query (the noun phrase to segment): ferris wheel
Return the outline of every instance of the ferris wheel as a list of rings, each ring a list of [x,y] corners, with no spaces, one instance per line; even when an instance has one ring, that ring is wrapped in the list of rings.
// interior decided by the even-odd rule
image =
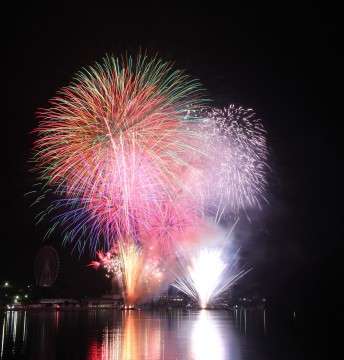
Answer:
[[[34,273],[37,286],[42,287],[51,287],[56,280],[59,272],[60,263],[58,254],[56,250],[51,246],[43,246],[37,253],[34,265]]]

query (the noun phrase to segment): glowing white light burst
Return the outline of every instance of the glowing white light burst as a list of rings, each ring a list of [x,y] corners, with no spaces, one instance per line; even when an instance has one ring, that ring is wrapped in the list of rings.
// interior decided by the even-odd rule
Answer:
[[[189,269],[191,280],[197,290],[198,295],[201,308],[205,308],[220,281],[221,277],[227,265],[221,260],[221,255],[219,250],[202,249],[197,257],[192,258],[191,266]]]
[[[238,269],[238,260],[237,253],[226,262],[222,259],[224,250],[223,248],[202,248],[194,255],[190,254],[189,260],[184,253],[180,258],[180,271],[174,285],[176,288],[197,301],[201,308],[205,308],[221,294],[242,277],[250,271],[250,269]]]

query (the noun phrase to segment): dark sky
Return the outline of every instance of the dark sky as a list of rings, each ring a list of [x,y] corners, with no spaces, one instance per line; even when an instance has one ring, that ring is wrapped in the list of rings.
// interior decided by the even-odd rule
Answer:
[[[216,9],[219,15],[210,15],[207,9],[199,9],[199,15],[161,9],[162,14],[155,13],[153,8],[134,14],[132,9],[108,8],[94,5],[88,9],[55,8],[49,9],[16,9],[8,13],[12,23],[7,30],[7,66],[1,70],[7,79],[7,111],[1,119],[5,124],[7,145],[1,181],[4,194],[1,243],[0,279],[32,280],[33,260],[48,225],[34,226],[35,209],[30,208],[30,201],[23,196],[30,190],[34,180],[29,171],[32,141],[31,131],[36,125],[35,112],[38,107],[44,107],[59,87],[68,84],[73,74],[82,67],[101,59],[105,53],[121,54],[125,51],[135,52],[141,47],[175,62],[177,67],[183,68],[203,83],[213,100],[220,105],[235,103],[254,108],[263,120],[268,132],[268,138],[272,153],[271,164],[274,172],[268,195],[270,202],[249,227],[246,254],[256,266],[255,280],[268,292],[297,292],[302,289],[324,292],[328,279],[336,269],[339,257],[340,212],[339,189],[341,185],[341,169],[338,147],[342,120],[339,77],[340,69],[338,22],[338,10],[305,6],[243,8]],[[85,259],[80,263],[65,250],[58,248],[64,260],[64,269],[74,269],[75,274],[70,277],[79,284],[87,283],[89,272],[83,269]]]

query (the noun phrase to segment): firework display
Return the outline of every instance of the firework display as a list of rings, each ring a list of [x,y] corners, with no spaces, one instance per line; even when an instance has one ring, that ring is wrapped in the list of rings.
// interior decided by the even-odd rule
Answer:
[[[189,164],[186,163],[186,154],[195,135],[192,131],[187,131],[183,113],[185,108],[197,104],[200,100],[201,88],[198,82],[190,79],[183,72],[172,69],[171,65],[156,58],[150,59],[140,54],[137,58],[105,58],[103,63],[82,71],[76,77],[73,83],[60,91],[57,97],[51,100],[51,106],[39,112],[40,123],[35,132],[39,135],[35,145],[36,154],[35,159],[41,174],[42,180],[55,189],[57,194],[68,199],[77,199],[81,207],[96,224],[103,237],[110,237],[111,242],[115,236],[135,236],[138,220],[145,225],[161,208],[161,203],[174,199],[182,184],[180,175]]]
[[[183,251],[179,254],[174,287],[182,292],[198,303],[201,308],[205,308],[215,300],[233,285],[251,270],[244,267],[240,267],[239,262],[239,251],[231,252],[224,242],[220,245],[213,245],[211,241],[207,241],[206,244],[202,243],[195,250],[195,246],[190,250]],[[216,235],[213,235],[213,241]]]
[[[236,217],[244,209],[260,207],[265,200],[266,179],[268,155],[265,130],[253,110],[231,105],[222,109],[205,105],[202,86],[183,72],[156,57],[141,54],[135,57],[107,57],[101,62],[78,73],[71,84],[61,89],[51,101],[49,107],[38,112],[39,124],[34,131],[36,136],[34,161],[45,193],[38,198],[54,198],[40,215],[40,220],[48,215],[53,222],[49,232],[59,228],[64,235],[64,243],[72,244],[79,252],[89,250],[99,258],[90,264],[96,268],[105,268],[107,276],[118,282],[126,305],[132,306],[145,300],[159,292],[165,284],[175,281],[175,286],[205,307],[247,272],[239,266],[237,258],[226,255],[226,246],[217,247],[209,233],[209,219],[218,225],[223,215],[229,213]],[[203,240],[206,233],[208,239],[206,245]]]
[[[201,107],[189,110],[187,115],[200,119],[197,125],[200,135],[203,151],[208,156],[203,156],[198,177],[194,177],[191,185],[194,192],[198,192],[198,198],[203,201],[203,206],[209,209],[215,209],[216,214],[226,209],[234,213],[248,208],[261,207],[262,202],[266,202],[265,195],[268,152],[266,140],[266,133],[261,121],[256,115],[252,109],[245,109],[239,106],[231,105],[222,109],[213,107]]]
[[[90,266],[97,268],[104,268],[108,277],[117,282],[124,298],[126,307],[131,308],[140,301],[149,298],[150,295],[155,293],[159,290],[165,279],[165,270],[161,263],[160,259],[152,256],[150,252],[145,251],[131,240],[127,240],[121,239],[112,250],[104,253],[100,250],[97,254],[98,260],[90,262]]]

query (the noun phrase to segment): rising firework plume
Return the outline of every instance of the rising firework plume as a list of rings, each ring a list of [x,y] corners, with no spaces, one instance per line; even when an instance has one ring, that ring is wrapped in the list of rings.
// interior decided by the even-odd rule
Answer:
[[[160,259],[154,257],[148,252],[146,252],[131,240],[130,241],[122,239],[115,248],[108,252],[104,253],[100,251],[97,253],[98,259],[89,264],[95,268],[104,268],[108,276],[117,281],[122,291],[123,298],[125,302],[126,307],[130,308],[145,300],[146,300],[158,293],[165,281],[165,270]]]
[[[220,295],[227,290],[250,270],[234,270],[236,263],[234,263],[230,260],[225,261],[223,258],[224,254],[221,248],[202,248],[189,258],[184,265],[183,274],[179,276],[174,284],[176,288],[192,298],[198,303],[201,308],[205,308]]]
[[[223,233],[218,231],[209,236],[218,236],[218,239],[203,239],[197,247],[185,248],[181,248],[179,252],[179,256],[174,287],[187,295],[192,299],[199,304],[200,308],[205,308],[251,270],[239,267],[239,251],[229,254],[229,249],[225,242],[230,235],[233,229],[223,237]]]
[[[95,248],[102,237],[111,245],[115,237],[136,236],[138,220],[149,231],[151,217],[158,215],[161,210],[161,204],[175,199],[182,190],[183,184],[182,178],[185,171],[189,166],[187,152],[199,150],[191,147],[198,134],[188,129],[188,124],[193,121],[184,117],[185,108],[192,107],[201,102],[200,96],[202,92],[200,84],[183,73],[157,58],[149,59],[144,54],[134,58],[119,58],[107,57],[100,63],[81,71],[70,85],[60,90],[57,96],[51,100],[50,108],[39,111],[40,124],[35,131],[39,139],[35,143],[36,156],[35,160],[44,183],[63,199],[64,205],[71,206],[71,213],[61,219],[68,223],[77,222],[77,230],[73,229],[67,238],[72,241],[77,239],[84,228],[93,228],[93,238]]]

